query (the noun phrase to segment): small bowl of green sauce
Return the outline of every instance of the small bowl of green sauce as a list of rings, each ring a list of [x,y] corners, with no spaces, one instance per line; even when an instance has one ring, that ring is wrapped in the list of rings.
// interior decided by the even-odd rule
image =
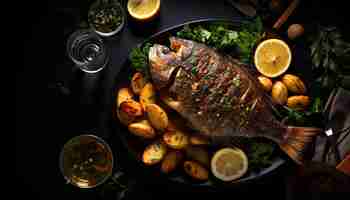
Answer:
[[[88,15],[88,21],[91,28],[98,34],[102,36],[111,36],[121,31],[125,23],[126,17],[125,12],[123,8],[120,3],[116,0],[98,0],[92,4],[89,10]]]

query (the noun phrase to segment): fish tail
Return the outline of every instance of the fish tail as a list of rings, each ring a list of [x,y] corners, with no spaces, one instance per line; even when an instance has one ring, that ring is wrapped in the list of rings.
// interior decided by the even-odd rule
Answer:
[[[299,164],[303,164],[304,159],[306,152],[306,151],[312,142],[313,137],[317,135],[317,134],[321,132],[321,129],[317,128],[307,127],[294,127],[288,126],[286,130],[286,133],[284,137],[282,142],[280,144],[280,148],[291,158],[297,163]]]

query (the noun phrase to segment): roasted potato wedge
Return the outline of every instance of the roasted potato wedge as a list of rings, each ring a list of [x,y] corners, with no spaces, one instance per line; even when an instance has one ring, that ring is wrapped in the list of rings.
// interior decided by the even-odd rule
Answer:
[[[120,107],[119,107],[116,112],[117,116],[119,120],[123,125],[127,126],[133,122],[134,120],[135,122],[136,117],[134,116],[127,115],[129,114],[120,109]]]
[[[198,162],[204,166],[207,167],[211,166],[210,165],[210,160],[208,151],[201,147],[196,147],[190,146],[186,148],[185,153],[186,151],[186,156],[189,160],[193,160]]]
[[[140,92],[140,98],[139,96],[140,102],[144,110],[147,104],[152,104],[156,103],[156,94],[154,86],[153,87],[152,83],[147,83],[142,89]]]
[[[118,91],[117,98],[117,107],[119,107],[121,103],[128,100],[132,100],[134,96],[133,92],[128,88],[126,87],[122,88],[121,87]]]
[[[164,173],[169,173],[175,170],[177,166],[178,166],[183,159],[184,156],[182,152],[180,151],[171,151],[167,153],[164,158],[161,165],[161,171]]]
[[[143,115],[143,110],[141,104],[133,100],[125,100],[127,101],[123,101],[120,105],[120,110],[126,113],[130,116],[138,117]]]
[[[147,104],[146,106],[146,110],[147,116],[150,122],[155,129],[160,130],[165,130],[166,127],[168,127],[168,117],[165,111],[159,106],[155,104]]]
[[[177,130],[178,131],[170,132],[166,132],[163,136],[163,141],[170,147],[174,149],[182,149],[186,148],[189,144],[189,136],[182,132]]]
[[[128,126],[128,130],[133,134],[137,136],[139,136],[147,139],[151,139],[155,137],[156,136],[156,132],[155,131],[148,121],[149,120],[142,120],[142,121],[129,124]]]
[[[142,73],[138,72],[136,72],[133,76],[131,80],[131,87],[133,92],[138,95],[141,91],[144,86],[145,86],[147,82]]]
[[[189,140],[191,145],[208,145],[210,143],[209,139],[203,136],[195,135],[191,135]]]
[[[202,181],[204,181],[208,180],[209,174],[208,170],[204,167],[198,163],[194,161],[185,161],[184,164],[184,170],[186,173],[187,174],[193,178]]]
[[[147,165],[153,165],[158,163],[162,161],[162,160],[166,154],[167,150],[166,145],[160,141],[156,141],[145,148],[145,149],[142,156],[142,161]]]

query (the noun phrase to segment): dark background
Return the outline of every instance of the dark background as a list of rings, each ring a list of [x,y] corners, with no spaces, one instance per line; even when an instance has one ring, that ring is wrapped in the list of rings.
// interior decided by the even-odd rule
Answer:
[[[84,133],[94,133],[108,139],[112,133],[110,127],[106,126],[110,119],[110,111],[113,101],[110,96],[115,78],[122,63],[126,60],[129,50],[148,36],[162,29],[191,20],[210,17],[227,18],[233,18],[242,17],[231,7],[223,1],[183,0],[162,0],[161,17],[154,27],[148,32],[135,31],[127,25],[118,37],[111,40],[110,44],[113,48],[111,64],[97,76],[88,76],[74,69],[71,62],[67,58],[65,54],[65,42],[69,34],[78,28],[78,24],[84,20],[90,0],[71,0],[49,1],[40,0],[22,2],[22,23],[25,23],[20,36],[23,41],[23,48],[22,65],[16,67],[16,156],[16,184],[16,195],[32,196],[36,199],[57,199],[72,198],[90,199],[101,198],[96,190],[79,190],[70,185],[66,185],[60,172],[58,160],[60,151],[64,143],[72,137]],[[347,34],[346,25],[346,2],[338,1],[314,1],[303,2],[287,23],[294,22],[307,23],[319,21],[325,24],[339,25]],[[231,190],[232,193],[241,194],[248,192],[246,197],[251,197],[262,192],[266,194],[274,194],[274,199],[285,199],[284,171],[263,183]],[[164,195],[175,198],[184,198],[180,195],[174,197],[174,191],[179,192],[180,188],[169,185],[163,185],[141,184],[130,198],[160,199]],[[134,173],[131,166],[124,166],[130,173]],[[119,148],[118,142],[114,141],[113,148]],[[201,191],[202,196],[209,197]]]

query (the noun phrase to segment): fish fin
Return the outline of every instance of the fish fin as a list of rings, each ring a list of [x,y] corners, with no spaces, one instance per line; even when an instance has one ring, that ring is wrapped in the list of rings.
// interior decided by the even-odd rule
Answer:
[[[311,143],[314,136],[315,136],[322,131],[318,128],[306,127],[296,127],[288,126],[286,130],[286,134],[283,140],[280,144],[280,148],[291,158],[297,163],[302,165],[305,157],[306,151]]]

